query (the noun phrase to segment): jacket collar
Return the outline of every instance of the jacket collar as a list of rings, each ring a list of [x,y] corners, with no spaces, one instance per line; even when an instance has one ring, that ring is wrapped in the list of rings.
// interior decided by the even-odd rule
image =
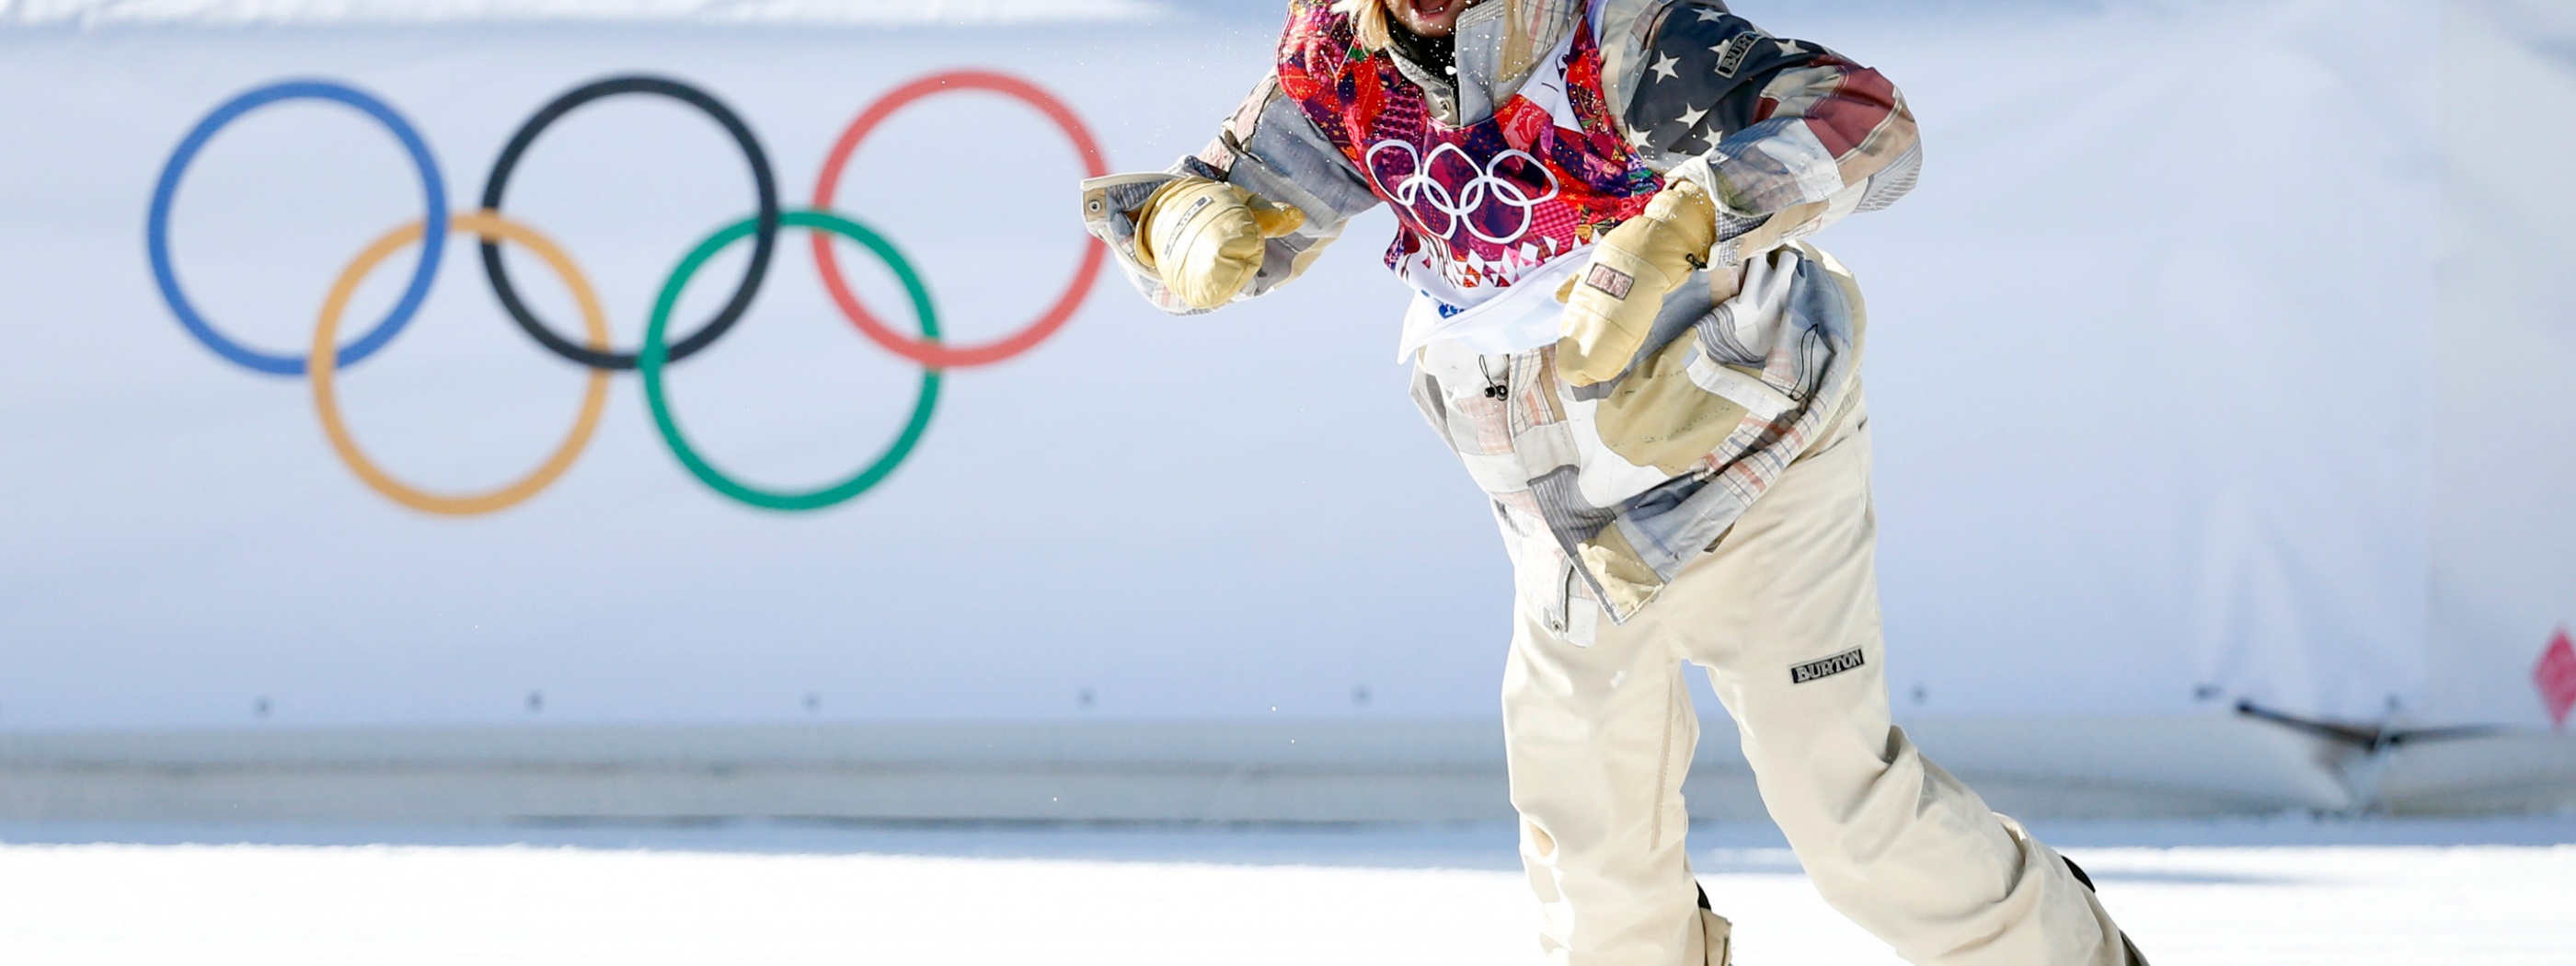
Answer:
[[[1463,12],[1455,28],[1456,77],[1443,77],[1392,52],[1388,52],[1401,71],[1426,92],[1428,104],[1441,122],[1454,126],[1472,125],[1489,119],[1500,104],[1509,100],[1533,75],[1548,53],[1581,23],[1588,0],[1487,0]]]
[[[1463,12],[1457,25],[1458,102],[1461,124],[1474,124],[1489,118],[1500,104],[1510,99],[1535,72],[1545,58],[1582,20],[1587,0],[1488,0]]]

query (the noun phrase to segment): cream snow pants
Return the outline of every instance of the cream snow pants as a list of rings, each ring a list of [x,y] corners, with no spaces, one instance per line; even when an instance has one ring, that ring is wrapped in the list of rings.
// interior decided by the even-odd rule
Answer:
[[[2059,857],[1919,753],[1889,719],[1874,565],[1875,524],[1868,482],[1871,464],[1866,409],[1855,394],[1839,424],[1788,469],[1725,536],[1625,626],[1602,620],[1588,648],[1568,643],[1526,605],[1520,606],[1503,691],[1512,800],[1523,817],[1520,850],[1543,910],[1542,947],[1550,962],[1575,966],[1675,966],[1723,963],[1726,924],[1702,913],[1685,848],[1687,818],[1679,789],[1699,736],[1680,662],[1704,665],[1737,725],[1763,801],[1820,893],[1835,908],[1921,966],[2117,966],[2123,960],[2117,927]]]

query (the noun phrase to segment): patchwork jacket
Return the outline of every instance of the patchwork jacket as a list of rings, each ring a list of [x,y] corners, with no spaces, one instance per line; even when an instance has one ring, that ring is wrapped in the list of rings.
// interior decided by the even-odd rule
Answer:
[[[1168,312],[1189,312],[1136,257],[1133,213],[1158,186],[1182,174],[1216,178],[1305,212],[1305,226],[1267,244],[1263,266],[1238,297],[1255,298],[1297,277],[1358,213],[1393,202],[1401,228],[1387,260],[1418,292],[1411,318],[1440,320],[1524,279],[1540,285],[1538,265],[1608,228],[1671,178],[1697,180],[1722,202],[1720,241],[1709,266],[1669,295],[1649,339],[1618,379],[1579,389],[1556,377],[1552,345],[1498,352],[1459,339],[1407,345],[1417,405],[1488,495],[1514,561],[1521,599],[1570,640],[1587,641],[1599,616],[1623,622],[1649,603],[1689,560],[1713,545],[1809,442],[1821,438],[1856,389],[1864,307],[1849,273],[1804,239],[1849,213],[1882,209],[1912,188],[1920,162],[1915,125],[1899,92],[1880,74],[1817,45],[1768,35],[1715,0],[1485,0],[1456,24],[1454,74],[1354,44],[1348,19],[1319,0],[1293,0],[1276,65],[1206,147],[1162,173],[1119,175],[1084,183],[1084,217],[1146,299]],[[1506,165],[1538,169],[1551,196],[1571,166],[1584,165],[1593,201],[1569,210],[1586,221],[1516,258],[1453,231],[1454,244],[1432,235],[1498,198],[1529,226],[1543,196],[1497,180]],[[1453,185],[1427,210],[1413,180],[1441,152],[1458,152],[1469,176],[1494,183],[1477,199]],[[1410,156],[1416,166],[1390,176],[1380,156]],[[1383,140],[1388,113],[1416,133]],[[1475,139],[1477,126],[1505,128],[1508,140]]]

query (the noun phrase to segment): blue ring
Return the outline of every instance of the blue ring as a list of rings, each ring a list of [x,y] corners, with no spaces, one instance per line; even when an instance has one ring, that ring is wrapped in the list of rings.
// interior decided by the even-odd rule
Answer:
[[[221,356],[256,371],[293,376],[306,373],[306,354],[276,355],[248,348],[219,333],[190,303],[176,277],[169,254],[168,223],[171,205],[186,167],[217,131],[239,117],[266,104],[295,99],[315,99],[339,102],[367,113],[388,128],[409,152],[423,182],[426,208],[421,254],[409,287],[388,315],[361,338],[337,350],[337,365],[344,368],[355,364],[385,345],[410,321],[426,298],[441,257],[447,232],[446,197],[442,177],[427,144],[414,127],[380,99],[345,85],[319,79],[278,82],[246,92],[216,108],[181,141],[163,170],[152,199],[147,222],[147,248],[155,279],[166,303],[191,334]]]

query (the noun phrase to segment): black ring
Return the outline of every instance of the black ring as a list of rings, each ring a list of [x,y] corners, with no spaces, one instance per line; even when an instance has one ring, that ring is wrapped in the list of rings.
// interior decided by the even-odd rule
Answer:
[[[764,280],[779,227],[780,211],[773,172],[762,146],[742,119],[718,100],[696,87],[666,78],[632,75],[598,80],[569,91],[543,107],[516,132],[495,162],[480,203],[483,209],[499,212],[507,182],[520,158],[545,128],[587,102],[620,94],[654,94],[681,101],[709,115],[733,138],[751,166],[758,197],[757,220],[751,259],[742,279],[726,305],[697,331],[669,345],[668,361],[676,363],[707,347],[724,334],[748,310]],[[495,294],[514,321],[547,349],[566,359],[594,369],[624,370],[637,367],[637,354],[598,351],[560,337],[521,300],[508,277],[496,239],[481,241],[482,264]]]

